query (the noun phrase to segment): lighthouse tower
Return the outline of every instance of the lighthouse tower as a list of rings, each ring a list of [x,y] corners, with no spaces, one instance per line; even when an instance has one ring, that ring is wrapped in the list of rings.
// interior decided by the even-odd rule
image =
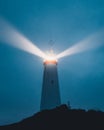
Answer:
[[[61,105],[60,93],[59,86],[58,76],[57,69],[57,61],[54,56],[52,51],[51,53],[44,61],[44,68],[43,81],[42,90],[41,99],[40,110],[42,110],[54,108],[57,106]]]

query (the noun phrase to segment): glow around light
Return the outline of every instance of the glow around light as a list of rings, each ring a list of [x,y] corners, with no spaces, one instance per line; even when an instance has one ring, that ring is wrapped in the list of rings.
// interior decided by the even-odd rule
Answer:
[[[56,64],[57,63],[57,59],[55,54],[54,54],[53,50],[50,50],[46,55],[44,59],[44,63],[47,64]]]
[[[8,44],[9,45],[13,46],[20,49],[32,54],[36,55],[42,58],[46,57],[45,56],[45,53],[41,51],[38,47],[26,38],[15,29],[7,22],[3,19],[1,17],[0,20],[0,41]]]

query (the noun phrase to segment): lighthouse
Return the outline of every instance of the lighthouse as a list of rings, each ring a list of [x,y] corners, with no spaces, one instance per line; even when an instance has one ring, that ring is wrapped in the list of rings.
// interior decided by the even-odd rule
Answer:
[[[61,105],[60,91],[59,84],[58,75],[57,68],[58,62],[53,53],[53,52],[52,50],[46,59],[45,59],[43,64],[44,64],[43,80],[42,88],[41,99],[40,110],[42,110],[51,109],[56,107],[60,105]]]

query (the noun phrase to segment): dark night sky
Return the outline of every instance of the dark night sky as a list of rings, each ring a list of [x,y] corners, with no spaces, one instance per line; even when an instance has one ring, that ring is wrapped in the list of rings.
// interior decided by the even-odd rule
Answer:
[[[34,43],[40,48],[45,51],[50,48],[49,43],[51,39],[55,41],[54,48],[55,52],[60,52],[90,35],[96,32],[100,29],[104,28],[104,0],[0,0],[0,16],[4,18],[20,32],[26,37]],[[38,57],[25,52],[8,45],[0,41],[0,125],[15,122],[32,115],[39,110],[40,101],[42,85],[43,67],[42,59]],[[76,108],[95,109],[99,109],[104,111],[104,47],[101,47],[85,52],[70,56],[59,60],[58,68],[60,85],[60,91],[61,95],[62,103],[67,103],[67,101],[70,101],[72,107]]]

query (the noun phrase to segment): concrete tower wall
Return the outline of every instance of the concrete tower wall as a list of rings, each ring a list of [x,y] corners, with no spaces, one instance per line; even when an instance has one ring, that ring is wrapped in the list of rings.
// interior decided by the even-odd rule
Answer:
[[[57,69],[57,64],[53,64],[55,63],[51,64],[44,64],[44,70],[43,81],[42,92],[41,99],[41,103],[40,110],[49,109],[53,108],[60,105],[61,103],[60,95],[59,86],[58,76]]]

